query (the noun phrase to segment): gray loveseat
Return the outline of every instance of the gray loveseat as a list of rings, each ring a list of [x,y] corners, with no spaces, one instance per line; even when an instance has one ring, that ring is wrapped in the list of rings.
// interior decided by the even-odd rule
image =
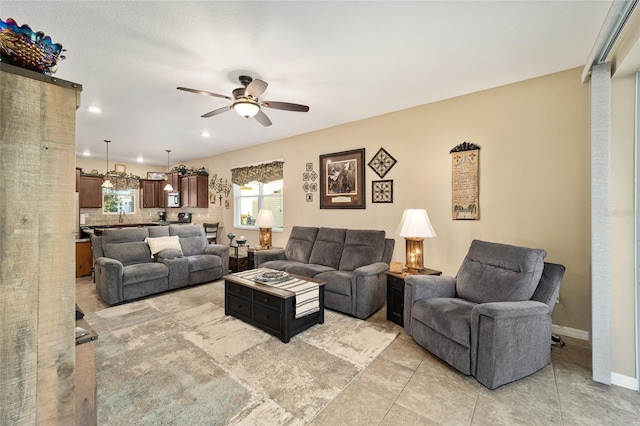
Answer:
[[[258,251],[254,255],[256,268],[261,267],[285,271],[289,273],[325,281],[325,307],[365,319],[382,307],[386,300],[386,273],[392,256],[395,240],[385,238],[385,232],[378,230],[354,230],[334,228],[293,226],[286,248]]]
[[[216,280],[228,273],[229,259],[229,248],[225,245],[208,244],[202,225],[171,225],[153,227],[137,228],[105,229],[101,237],[92,237],[96,288],[99,295],[107,304],[112,305],[149,295],[187,286]],[[151,247],[158,252],[153,254]]]
[[[466,375],[471,375],[491,390],[534,373],[549,363],[551,348],[551,316],[565,270],[564,266],[545,262],[546,252],[542,250],[474,240],[458,272],[456,277],[413,275],[405,277],[404,319],[405,331],[420,345]]]

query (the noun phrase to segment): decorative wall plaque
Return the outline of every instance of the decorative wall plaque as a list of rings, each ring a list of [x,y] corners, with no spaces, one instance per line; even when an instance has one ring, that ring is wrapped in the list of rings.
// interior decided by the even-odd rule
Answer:
[[[398,161],[390,155],[384,148],[380,148],[380,150],[376,153],[372,159],[368,164],[378,175],[382,179],[388,172]]]
[[[393,203],[393,180],[385,180],[381,181],[372,181],[372,203]]]
[[[478,182],[479,146],[468,142],[465,142],[453,148],[450,152],[452,159],[452,220],[479,220],[479,187]]]

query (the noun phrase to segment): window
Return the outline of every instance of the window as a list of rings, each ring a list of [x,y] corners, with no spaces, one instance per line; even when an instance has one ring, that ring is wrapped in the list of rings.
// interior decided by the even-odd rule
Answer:
[[[120,214],[121,211],[125,213],[136,213],[136,204],[137,190],[133,189],[115,189],[103,188],[103,214]]]
[[[277,180],[264,184],[257,182],[250,182],[244,185],[234,185],[234,226],[238,228],[257,229],[254,225],[258,215],[259,210],[265,208],[271,210],[275,223],[274,230],[278,229],[282,230],[283,226],[283,180]]]

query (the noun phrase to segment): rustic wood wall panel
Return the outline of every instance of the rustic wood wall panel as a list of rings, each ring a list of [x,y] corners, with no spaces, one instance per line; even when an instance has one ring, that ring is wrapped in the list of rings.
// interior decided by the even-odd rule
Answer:
[[[80,87],[70,89],[68,82],[51,83],[45,76],[22,71],[20,75],[5,71],[13,69],[3,64],[0,71],[0,210],[0,327],[2,338],[0,342],[0,405],[1,409],[0,424],[73,424],[75,403],[74,390],[75,341],[74,336],[74,270],[75,115]]]

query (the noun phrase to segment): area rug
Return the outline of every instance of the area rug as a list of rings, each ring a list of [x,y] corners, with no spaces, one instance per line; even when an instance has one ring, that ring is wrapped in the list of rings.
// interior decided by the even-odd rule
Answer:
[[[96,345],[96,365],[98,421],[102,425],[237,425],[301,425],[309,423],[326,406],[395,339],[397,333],[378,324],[361,320],[325,309],[325,323],[316,325],[294,337],[286,345],[274,337],[237,319],[224,314],[224,281],[212,283],[189,288],[87,314],[85,318],[99,336]]]

